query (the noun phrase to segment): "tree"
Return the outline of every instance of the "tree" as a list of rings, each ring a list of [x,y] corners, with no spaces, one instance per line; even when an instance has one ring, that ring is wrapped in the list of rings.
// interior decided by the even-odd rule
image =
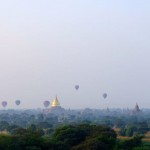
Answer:
[[[81,142],[85,139],[86,135],[84,131],[85,130],[79,129],[79,128],[75,126],[69,125],[70,126],[66,126],[56,129],[56,130],[53,136],[57,141],[62,141],[67,144],[71,146],[73,146]]]
[[[104,126],[100,126],[84,124],[85,125],[75,125],[70,126],[72,125],[62,127],[56,130],[56,131],[53,136],[57,141],[61,141],[70,146],[70,148],[73,147],[73,149],[86,149],[89,147],[94,150],[94,148],[97,149],[103,149],[107,148],[111,149],[114,147],[116,139],[116,134],[111,128]],[[97,144],[94,144],[95,143]]]
[[[0,124],[0,130],[2,131],[8,128],[9,124],[7,121],[1,121]]]
[[[135,137],[129,140],[123,140],[122,142],[122,140],[119,142],[118,143],[116,150],[121,150],[119,149],[126,150],[133,150],[133,148],[140,147],[142,146],[142,140],[140,140],[144,137],[140,136],[135,136]]]

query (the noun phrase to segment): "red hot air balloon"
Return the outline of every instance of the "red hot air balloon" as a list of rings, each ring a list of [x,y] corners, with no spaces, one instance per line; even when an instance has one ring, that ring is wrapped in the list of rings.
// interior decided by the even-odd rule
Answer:
[[[7,102],[5,101],[4,101],[1,103],[3,107],[6,107],[7,106]]]
[[[107,97],[107,93],[104,93],[103,96],[104,99],[108,98]]]
[[[49,101],[44,101],[43,103],[45,107],[48,107],[50,103]]]
[[[79,89],[79,85],[75,85],[75,89],[78,90]]]
[[[17,106],[20,105],[21,101],[20,100],[16,100],[15,102]]]

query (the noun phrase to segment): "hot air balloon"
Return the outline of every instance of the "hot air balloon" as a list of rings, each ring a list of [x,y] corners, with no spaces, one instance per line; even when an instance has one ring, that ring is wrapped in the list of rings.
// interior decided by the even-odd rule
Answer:
[[[7,102],[5,101],[4,101],[1,103],[3,107],[6,107],[7,106]]]
[[[16,105],[20,105],[21,101],[19,100],[17,100],[15,101]]]
[[[45,107],[48,107],[50,103],[49,101],[44,101],[43,103]]]
[[[108,98],[107,97],[107,93],[104,93],[103,96],[104,99]]]
[[[79,85],[75,85],[75,89],[78,90],[79,89]]]

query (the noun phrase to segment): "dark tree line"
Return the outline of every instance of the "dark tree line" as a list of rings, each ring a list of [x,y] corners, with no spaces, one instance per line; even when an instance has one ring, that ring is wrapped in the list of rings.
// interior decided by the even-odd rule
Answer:
[[[105,126],[93,125],[86,124],[83,124],[79,125],[69,125],[60,127],[55,129],[55,130],[51,136],[43,136],[43,131],[38,128],[34,125],[32,125],[28,128],[27,129],[21,128],[17,128],[12,135],[7,135],[1,134],[0,137],[0,149],[5,150],[121,150],[119,149],[126,150],[131,150],[136,147],[141,147],[142,145],[141,137],[135,137],[131,140],[123,141],[117,139],[117,135],[114,130],[113,130],[109,127]]]

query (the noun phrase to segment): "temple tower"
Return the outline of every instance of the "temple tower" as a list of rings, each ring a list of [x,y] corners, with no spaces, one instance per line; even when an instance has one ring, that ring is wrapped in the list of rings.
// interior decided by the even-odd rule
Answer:
[[[53,99],[51,107],[59,107],[60,105],[59,101],[58,100],[57,95],[54,100]]]

